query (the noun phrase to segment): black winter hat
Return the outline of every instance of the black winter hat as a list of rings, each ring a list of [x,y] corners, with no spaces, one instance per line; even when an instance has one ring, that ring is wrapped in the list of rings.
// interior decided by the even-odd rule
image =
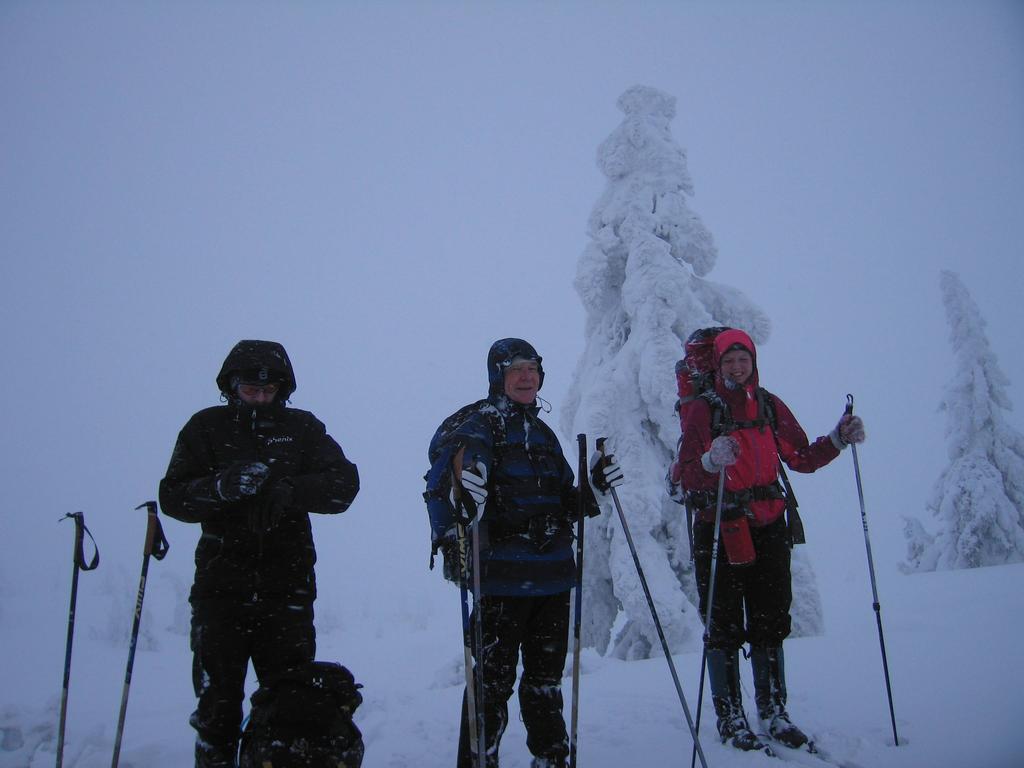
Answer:
[[[216,379],[219,390],[229,399],[233,396],[235,385],[240,382],[258,384],[279,382],[282,388],[276,402],[286,402],[297,386],[290,360],[284,347],[279,342],[256,340],[242,340],[237,343],[228,354]]]
[[[542,365],[542,358],[531,344],[521,339],[515,338],[504,338],[493,343],[488,353],[487,364],[489,387],[489,394],[494,395],[502,393],[504,389],[504,376],[505,370],[516,357],[536,361],[538,366],[539,378],[538,390],[543,386],[544,372]]]

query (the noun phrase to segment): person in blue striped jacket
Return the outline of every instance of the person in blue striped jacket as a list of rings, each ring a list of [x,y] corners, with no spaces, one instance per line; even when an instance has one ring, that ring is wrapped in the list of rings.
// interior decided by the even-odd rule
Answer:
[[[508,719],[507,702],[512,695],[520,651],[524,672],[518,686],[521,715],[527,732],[527,745],[533,757],[532,768],[563,768],[568,755],[568,739],[563,712],[561,680],[567,653],[571,589],[576,581],[573,545],[578,495],[573,470],[565,458],[556,434],[541,418],[538,394],[544,379],[542,359],[532,345],[522,339],[506,338],[493,343],[487,356],[488,398],[446,437],[450,445],[463,448],[461,482],[478,514],[482,544],[480,560],[481,594],[476,612],[482,621],[483,651],[474,668],[483,675],[487,768],[498,766],[498,747]],[[457,768],[470,768],[472,764],[466,701],[464,697]],[[594,483],[603,494],[623,480],[615,461],[597,471]],[[455,533],[432,519],[441,550],[450,551]],[[584,490],[584,503],[588,516],[600,513],[595,496]],[[449,473],[436,473],[441,482]]]

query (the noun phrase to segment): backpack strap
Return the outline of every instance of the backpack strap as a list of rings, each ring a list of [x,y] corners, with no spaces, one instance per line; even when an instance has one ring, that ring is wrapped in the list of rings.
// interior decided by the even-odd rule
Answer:
[[[787,528],[791,546],[805,543],[804,529],[798,511],[798,502],[785,469],[777,433],[777,417],[773,395],[763,387],[757,387],[755,394],[758,406],[758,417],[751,421],[734,421],[728,406],[713,388],[699,395],[708,403],[711,414],[711,430],[712,438],[746,428],[770,427],[777,451],[779,476],[785,493],[777,492],[778,483],[767,486],[758,486],[740,494],[727,492],[725,498],[726,503],[743,503],[758,499],[781,498],[785,499]],[[688,495],[695,507],[705,507],[716,502],[716,493],[712,491],[693,491]]]
[[[798,511],[798,502],[788,477],[782,457],[776,428],[777,422],[774,399],[768,391],[759,388],[759,393],[764,392],[762,397],[765,403],[765,410],[770,423],[777,450],[779,474],[785,489],[786,515],[787,527],[791,548],[796,545],[806,543],[803,524]]]

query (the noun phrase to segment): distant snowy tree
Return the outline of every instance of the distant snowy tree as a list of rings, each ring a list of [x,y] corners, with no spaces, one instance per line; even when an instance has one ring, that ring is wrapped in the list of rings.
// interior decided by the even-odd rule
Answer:
[[[682,355],[684,340],[697,328],[721,324],[745,329],[759,345],[769,337],[770,323],[766,315],[737,289],[703,279],[714,266],[718,255],[710,233],[686,202],[693,193],[685,152],[674,142],[669,125],[675,114],[675,97],[646,86],[633,86],[617,100],[626,118],[598,148],[597,164],[609,181],[589,220],[589,241],[579,260],[575,285],[586,310],[586,348],[577,366],[561,422],[568,439],[584,432],[593,438],[605,436],[628,477],[619,494],[670,645],[675,649],[697,646],[703,634],[682,508],[667,497],[664,480],[681,430],[674,409],[676,395],[674,364]],[[588,525],[584,574],[584,644],[623,658],[643,658],[662,651],[617,515],[608,509]],[[804,612],[794,614],[797,634],[816,630],[820,624],[820,606],[809,564],[798,557],[794,564],[794,588]]]
[[[940,410],[945,412],[950,465],[940,474],[926,508],[939,520],[939,531],[932,537],[916,519],[907,518],[905,532],[909,549],[904,571],[926,571],[976,567],[1024,561],[1024,437],[1005,422],[1005,412],[1013,409],[1006,390],[1010,382],[1001,370],[984,331],[986,323],[959,277],[954,272],[942,271],[940,281],[954,356],[953,376],[947,386]]]

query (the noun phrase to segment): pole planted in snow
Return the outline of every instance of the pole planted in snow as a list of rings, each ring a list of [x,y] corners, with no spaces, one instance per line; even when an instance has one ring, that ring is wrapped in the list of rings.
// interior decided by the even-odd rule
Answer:
[[[142,567],[134,614],[129,646],[129,653],[116,732],[111,768],[117,768],[119,759],[134,661],[139,631],[150,556],[161,561],[169,549],[169,545],[165,537],[157,515],[157,501],[147,501],[135,508],[137,509],[147,508],[147,526],[144,547]]]
[[[655,605],[634,544],[616,489],[611,487],[610,492],[642,587],[650,610],[677,693],[681,705],[689,728],[694,745],[703,768],[707,768],[707,763],[682,688],[661,623],[658,617]],[[604,448],[605,438],[597,438],[597,449],[604,457]]]
[[[873,599],[873,609],[875,614],[878,633],[891,722],[895,745],[899,746],[890,679],[881,618],[877,584],[869,535],[862,481],[856,444],[851,444],[857,489],[868,565]],[[852,394],[848,394],[845,413],[852,416],[854,399]]]

